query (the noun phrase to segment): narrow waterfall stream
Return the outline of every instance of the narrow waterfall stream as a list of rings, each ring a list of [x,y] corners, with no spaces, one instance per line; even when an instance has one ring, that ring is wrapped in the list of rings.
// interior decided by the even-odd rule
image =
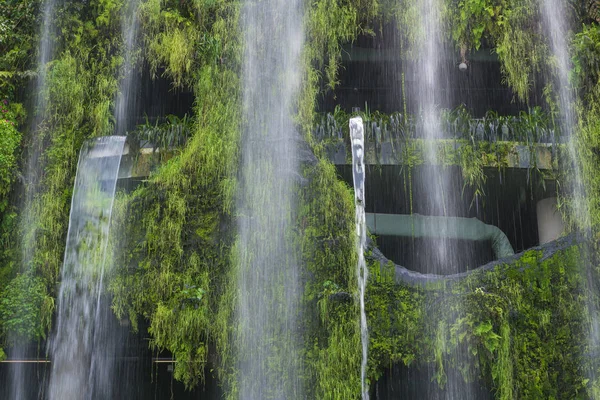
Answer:
[[[577,119],[574,108],[576,99],[572,88],[569,82],[570,65],[569,42],[570,23],[567,19],[569,14],[564,1],[556,0],[542,0],[541,9],[543,17],[544,28],[549,38],[551,51],[556,60],[555,68],[558,99],[560,108],[560,120],[561,130],[568,140],[568,150],[571,160],[575,166],[573,170],[574,176],[571,183],[575,194],[579,200],[575,205],[574,211],[580,221],[585,221],[589,220],[589,212],[582,184],[581,173],[579,165],[574,132],[577,126]]]
[[[99,361],[107,350],[104,346],[99,346],[98,337],[94,334],[96,319],[103,287],[103,278],[110,223],[119,167],[125,141],[125,137],[103,137],[85,143],[81,151],[75,180],[64,261],[61,276],[61,284],[57,300],[57,311],[56,332],[50,344],[52,363],[49,390],[49,399],[54,400],[72,398],[83,399],[94,398],[92,366]],[[109,374],[110,365],[102,365],[99,369],[105,374]],[[111,384],[109,379],[103,384]]]
[[[359,287],[361,342],[362,348],[361,377],[362,399],[369,400],[369,390],[366,378],[368,355],[368,347],[369,341],[368,328],[365,307],[365,296],[368,279],[368,269],[366,263],[364,254],[366,250],[366,232],[365,195],[364,134],[364,128],[362,118],[358,117],[350,119],[350,134],[352,146],[352,166],[356,211],[357,251],[358,256],[357,271],[358,289]]]
[[[420,184],[424,188],[423,197],[411,212],[440,217],[457,217],[465,199],[460,195],[462,188],[453,185],[452,170],[439,163],[439,142],[450,137],[442,125],[442,109],[449,108],[452,103],[453,90],[449,83],[450,72],[448,68],[450,53],[448,48],[444,6],[444,2],[440,0],[425,0],[417,2],[420,22],[413,27],[417,39],[412,50],[416,58],[412,75],[416,87],[413,99],[409,99],[419,116],[416,131],[416,138],[424,140],[424,161],[427,165],[420,177]],[[443,237],[436,241],[434,246],[420,247],[420,257],[424,258],[427,273],[446,275],[456,273],[463,267],[456,241],[452,241],[449,237]],[[433,388],[428,395],[430,399],[467,400],[475,398],[474,377],[469,377],[459,373],[452,373],[430,367],[428,373],[432,381],[436,375],[446,382]],[[460,360],[460,364],[467,366],[473,362],[465,346],[458,345],[451,351],[449,328],[446,324],[434,322],[436,333],[435,345],[436,352]],[[446,313],[444,301],[434,305],[431,315]]]
[[[31,205],[38,190],[37,186],[39,177],[42,173],[43,165],[40,165],[40,158],[42,150],[42,137],[40,125],[43,121],[46,112],[47,100],[44,94],[47,82],[48,64],[54,57],[54,46],[56,31],[55,11],[61,0],[44,0],[42,8],[42,19],[37,63],[38,73],[34,86],[35,104],[34,116],[31,125],[31,146],[28,150],[28,155],[25,176],[26,181],[25,194],[25,205],[24,210],[26,223],[30,229],[34,230],[30,225],[35,225],[33,212]],[[31,263],[34,251],[35,239],[26,236],[23,248],[23,261],[26,266]]]
[[[240,188],[238,194],[238,241],[236,246],[238,294],[237,331],[236,346],[238,369],[238,398],[252,400],[273,398],[290,400],[303,398],[301,354],[300,300],[302,295],[298,249],[291,232],[297,208],[296,185],[299,169],[297,143],[300,138],[293,121],[301,74],[301,51],[303,43],[303,5],[301,0],[248,0],[244,2],[241,19],[245,45],[243,61],[243,118],[241,146]]]
[[[129,122],[131,111],[135,109],[135,103],[137,98],[136,93],[139,77],[135,72],[135,53],[137,49],[137,40],[139,24],[139,19],[137,15],[139,0],[128,0],[127,5],[126,14],[122,16],[121,27],[121,32],[124,45],[123,53],[124,55],[124,62],[121,68],[122,79],[119,86],[119,91],[116,100],[114,115],[115,117],[115,131],[117,135],[124,135],[130,127]]]
[[[39,224],[38,220],[39,216],[34,208],[34,200],[39,191],[39,181],[45,167],[41,161],[43,139],[42,124],[46,111],[46,99],[44,95],[47,81],[48,63],[54,58],[54,39],[56,26],[55,21],[55,10],[60,0],[44,0],[41,9],[41,25],[39,35],[37,66],[38,73],[34,86],[34,115],[29,129],[30,145],[26,152],[27,156],[24,169],[24,201],[22,206],[21,241],[22,272],[28,272],[31,267],[36,246],[35,233]],[[27,397],[28,390],[24,364],[16,363],[11,370],[11,380],[10,399],[19,400]],[[15,343],[13,357],[19,359],[31,357],[23,345],[13,338]]]
[[[543,0],[541,6],[544,28],[549,39],[551,51],[556,60],[555,71],[560,113],[560,120],[561,130],[566,137],[569,160],[572,164],[572,173],[569,184],[574,201],[572,211],[575,215],[576,220],[583,223],[584,229],[587,229],[586,225],[590,219],[590,212],[588,200],[582,177],[581,164],[578,153],[576,131],[578,127],[578,121],[575,108],[576,98],[574,89],[570,83],[569,75],[571,71],[571,56],[569,51],[571,23],[568,18],[569,14],[565,1],[555,0]],[[595,354],[600,345],[600,311],[594,300],[594,294],[590,293],[585,297],[588,317],[588,331],[583,333],[587,336],[589,349],[588,353]],[[591,292],[597,290],[593,280],[592,268],[596,268],[590,263],[591,257],[587,253],[580,262],[580,267],[587,276],[586,289]],[[592,398],[598,398],[600,394],[596,382],[598,378],[597,362],[592,361],[591,366],[587,371],[588,377],[593,383],[591,393]],[[594,251],[584,246],[584,252]]]
[[[445,134],[441,126],[440,115],[440,110],[445,104],[441,89],[443,79],[441,67],[445,57],[444,44],[441,39],[441,5],[439,0],[424,0],[419,2],[421,23],[417,29],[422,29],[418,46],[417,68],[414,72],[414,78],[418,89],[414,101],[417,109],[420,114],[420,119],[417,130],[417,136],[425,140],[425,152],[424,156],[428,164],[435,165],[424,177],[428,182],[426,197],[423,201],[427,202],[430,215],[452,216],[454,212],[451,205],[447,202],[448,192],[453,189],[448,186],[449,181],[442,166],[437,166],[437,152],[436,139],[443,139]],[[449,253],[452,250],[448,248],[446,241],[442,240],[441,245],[434,249],[429,249],[433,253],[428,256],[436,265],[445,264],[445,268],[452,269],[452,264]],[[441,272],[446,274],[453,272],[450,270]]]
[[[30,145],[27,151],[27,159],[24,176],[25,182],[25,201],[23,207],[23,227],[25,231],[22,240],[22,257],[25,268],[31,265],[36,244],[33,232],[37,226],[37,216],[33,206],[33,201],[38,192],[39,178],[42,174],[44,166],[41,162],[42,147],[44,133],[41,125],[45,116],[47,104],[44,93],[46,89],[48,68],[48,63],[54,58],[54,45],[56,25],[55,16],[55,10],[60,0],[45,0],[42,6],[42,21],[40,31],[40,38],[37,63],[38,73],[34,86],[34,99],[35,109],[30,128]]]
[[[41,126],[45,116],[47,106],[45,93],[47,82],[48,66],[54,55],[56,29],[55,10],[62,0],[44,0],[42,7],[42,19],[37,63],[38,73],[34,86],[34,102],[35,106],[34,113],[30,127],[30,145],[27,151],[27,161],[25,165],[25,201],[23,207],[23,227],[25,231],[22,238],[22,253],[23,265],[27,268],[31,265],[36,244],[34,233],[38,225],[36,212],[33,206],[34,199],[38,192],[39,180],[45,166],[41,164],[43,148],[42,147],[45,127]]]

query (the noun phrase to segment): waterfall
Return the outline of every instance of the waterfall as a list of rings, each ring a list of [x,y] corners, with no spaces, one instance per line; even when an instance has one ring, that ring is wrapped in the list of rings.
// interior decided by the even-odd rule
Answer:
[[[368,357],[368,342],[369,342],[367,321],[365,309],[365,295],[368,278],[368,271],[365,260],[364,253],[366,249],[366,230],[365,197],[365,177],[364,154],[364,128],[362,118],[358,117],[350,119],[350,132],[352,147],[352,167],[356,210],[355,215],[357,235],[357,251],[358,255],[357,272],[358,287],[359,287],[361,342],[362,348],[361,377],[362,399],[367,400],[369,399],[368,385],[366,381],[366,372]]]
[[[296,211],[296,182],[299,175],[297,144],[299,137],[293,121],[301,74],[301,52],[303,41],[303,5],[301,0],[248,0],[244,2],[241,20],[245,44],[243,63],[243,119],[241,149],[240,189],[238,193],[238,240],[236,246],[238,292],[237,329],[236,347],[238,367],[239,397],[243,399],[303,399],[301,354],[300,303],[302,294],[298,250],[292,234]]]
[[[561,130],[568,138],[568,148],[569,156],[574,165],[573,193],[576,200],[574,210],[578,221],[589,221],[589,211],[585,199],[585,194],[579,165],[574,133],[573,132],[577,125],[577,120],[574,109],[575,97],[569,83],[570,59],[568,48],[569,29],[568,10],[564,1],[556,0],[543,0],[541,5],[542,19],[547,34],[550,39],[550,48],[555,57],[559,104],[560,106]]]
[[[115,131],[117,135],[125,135],[130,126],[130,116],[135,108],[138,75],[134,73],[135,67],[135,54],[139,24],[139,20],[137,16],[138,0],[127,0],[127,12],[123,17],[121,23],[121,32],[124,45],[124,62],[121,68],[122,79],[119,88],[119,92],[117,96],[114,114],[116,123]]]
[[[440,29],[441,21],[441,5],[439,0],[424,0],[419,2],[421,20],[420,29],[422,29],[419,43],[416,47],[420,49],[414,74],[417,89],[415,102],[421,118],[417,131],[417,135],[426,141],[424,154],[427,164],[437,165],[437,147],[434,140],[444,138],[445,134],[442,129],[439,109],[444,103],[441,93],[442,86],[441,65],[445,57]],[[433,215],[442,215],[447,216],[452,213],[446,201],[445,196],[451,189],[446,186],[449,180],[444,178],[444,171],[435,166],[425,178],[429,183],[426,199],[424,199],[429,205],[429,212]],[[448,259],[448,248],[442,240],[442,244],[435,255],[436,261],[443,261]]]
[[[41,17],[40,40],[38,46],[38,54],[37,65],[38,73],[33,90],[35,107],[33,119],[29,129],[30,144],[26,151],[26,161],[24,169],[24,199],[21,211],[21,244],[22,272],[29,271],[32,264],[35,247],[35,234],[38,224],[36,211],[33,205],[35,197],[38,193],[40,176],[43,172],[44,166],[41,162],[43,135],[41,125],[45,115],[47,105],[44,93],[47,81],[47,67],[54,54],[54,45],[55,25],[54,16],[58,0],[44,0],[41,10]],[[20,400],[27,397],[28,389],[26,382],[27,377],[22,363],[15,363],[12,368],[10,382],[11,386],[10,393],[10,399]],[[12,357],[20,359],[32,356],[18,339],[13,338],[14,345]]]
[[[423,196],[410,212],[439,217],[458,217],[464,201],[461,197],[462,187],[453,185],[452,170],[441,165],[438,161],[438,145],[440,139],[445,139],[450,135],[444,129],[441,123],[441,108],[450,108],[453,94],[449,83],[451,58],[447,48],[443,4],[442,0],[423,0],[417,2],[420,19],[414,26],[416,40],[411,49],[415,59],[411,75],[415,88],[413,98],[409,98],[412,106],[419,114],[416,132],[417,139],[424,139],[424,159],[425,163],[417,177],[421,179],[417,184],[425,190]],[[446,275],[458,272],[466,255],[459,254],[456,243],[448,238],[441,238],[432,246],[416,245],[421,247],[415,251],[423,258],[422,263],[427,266],[427,273]],[[431,379],[438,374],[445,375],[446,382],[443,387],[435,386],[429,393],[430,399],[466,400],[475,398],[475,383],[461,374],[442,370],[432,365],[427,369]],[[450,335],[446,324],[433,325],[437,331],[436,351],[444,357],[460,360],[459,364],[468,365],[473,361],[465,347],[457,344],[455,349],[446,342]],[[448,312],[443,302],[437,302],[429,315]]]
[[[31,265],[35,248],[35,232],[37,225],[37,215],[32,206],[34,199],[38,192],[39,178],[44,168],[40,161],[43,150],[43,129],[41,125],[44,119],[47,105],[44,94],[47,82],[48,63],[52,60],[54,53],[55,22],[54,15],[58,0],[45,0],[42,7],[42,22],[40,32],[39,52],[37,61],[38,69],[38,75],[34,87],[35,104],[34,117],[30,129],[30,145],[27,151],[27,162],[25,168],[25,200],[23,210],[24,227],[26,231],[23,236],[22,251],[23,266],[27,269]]]
[[[573,172],[570,183],[573,199],[573,211],[576,221],[583,221],[584,227],[590,219],[590,213],[584,186],[577,148],[577,142],[575,130],[578,123],[574,106],[576,99],[569,82],[570,64],[569,46],[570,30],[570,24],[568,19],[569,11],[564,1],[558,0],[543,0],[541,4],[542,20],[546,33],[549,38],[550,49],[555,58],[555,71],[560,112],[560,117],[561,130],[567,138],[567,146],[569,158],[573,166]],[[592,300],[595,294],[591,293],[587,297],[586,305],[589,321],[589,328],[587,334],[588,346],[592,349],[591,354],[596,354],[596,349],[600,348],[600,323],[598,305]],[[590,261],[590,257],[587,253],[582,259],[581,266],[588,278],[587,283],[587,290],[591,292],[597,290],[593,280],[592,271],[594,267]],[[597,363],[592,361],[592,366],[588,372],[594,389],[597,385],[598,377],[596,367]],[[600,397],[600,393],[596,392],[590,394],[594,398]]]
[[[87,142],[83,146],[80,154],[72,199],[65,253],[57,302],[56,332],[50,343],[52,362],[49,391],[50,400],[73,398],[81,399],[94,398],[93,388],[96,377],[92,373],[93,367],[108,350],[103,345],[95,331],[103,287],[103,281],[109,230],[119,167],[124,146],[125,137],[101,137]],[[104,365],[102,373],[107,375],[109,366]],[[109,379],[104,384],[111,384]]]

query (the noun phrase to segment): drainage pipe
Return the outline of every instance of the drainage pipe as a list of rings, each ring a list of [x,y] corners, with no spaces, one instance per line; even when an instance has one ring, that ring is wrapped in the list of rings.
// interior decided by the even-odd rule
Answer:
[[[379,235],[424,238],[440,238],[479,241],[490,240],[496,260],[513,255],[514,251],[507,237],[498,227],[486,224],[476,218],[445,217],[435,216],[426,216],[418,214],[407,215],[403,214],[389,214],[367,213],[366,220],[369,231],[373,234]]]
[[[395,283],[408,286],[428,288],[435,290],[447,284],[460,281],[474,273],[488,271],[504,265],[516,267],[521,270],[531,267],[531,264],[520,265],[519,262],[524,253],[517,254],[488,263],[472,270],[456,274],[448,275],[423,274],[418,272],[412,271],[387,259],[375,245],[374,241],[369,241],[368,246],[371,251],[369,255],[369,260],[378,262],[381,267],[388,265],[392,265],[395,270]],[[583,242],[582,237],[577,235],[570,235],[528,250],[527,251],[533,250],[541,253],[540,262],[552,257],[556,253],[577,245]]]

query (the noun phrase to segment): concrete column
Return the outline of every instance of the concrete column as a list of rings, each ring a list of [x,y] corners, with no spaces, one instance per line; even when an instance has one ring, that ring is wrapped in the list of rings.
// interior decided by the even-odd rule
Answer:
[[[564,222],[561,214],[557,209],[557,197],[552,197],[541,200],[537,204],[537,219],[540,244],[544,244],[558,239],[562,234],[564,230]]]

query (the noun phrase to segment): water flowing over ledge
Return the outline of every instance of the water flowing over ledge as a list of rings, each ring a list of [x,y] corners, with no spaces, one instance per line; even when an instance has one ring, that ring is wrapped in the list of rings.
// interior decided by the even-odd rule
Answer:
[[[65,254],[58,297],[56,331],[51,341],[49,349],[52,361],[49,389],[49,400],[93,398],[101,393],[111,396],[110,387],[115,378],[112,374],[113,366],[109,360],[114,354],[106,354],[115,346],[107,346],[111,333],[103,330],[106,323],[101,308],[109,231],[119,167],[126,137],[100,137],[85,143],[81,151],[74,186]]]

